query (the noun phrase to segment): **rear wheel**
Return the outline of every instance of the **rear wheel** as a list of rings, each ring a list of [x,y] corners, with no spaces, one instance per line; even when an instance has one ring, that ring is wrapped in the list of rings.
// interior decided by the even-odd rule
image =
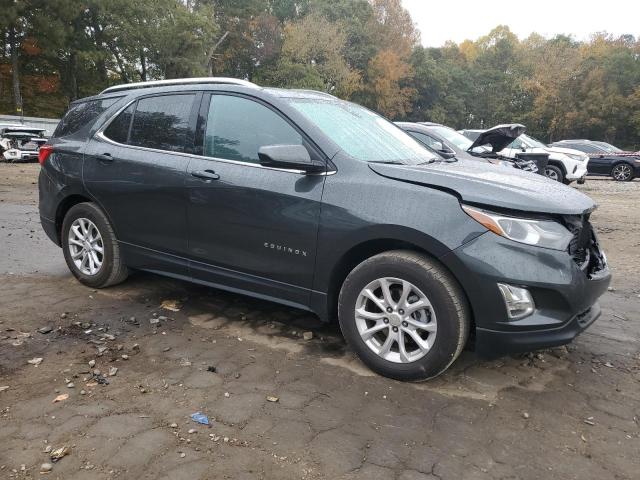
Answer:
[[[348,343],[367,366],[381,375],[400,380],[424,380],[437,376],[448,368],[462,351],[468,337],[470,317],[466,299],[459,285],[445,268],[428,257],[408,251],[391,251],[374,256],[357,266],[348,276],[341,289],[338,306],[340,327]]]
[[[564,182],[564,176],[562,170],[558,167],[553,165],[549,165],[545,167],[545,176],[546,176],[551,179],[558,182]]]
[[[62,227],[62,246],[66,263],[73,274],[83,284],[96,288],[102,288],[122,282],[126,279],[128,272],[121,256],[119,246],[112,228],[105,214],[94,203],[80,203],[70,208],[64,219]]]
[[[624,181],[631,181],[634,177],[634,173],[633,169],[629,164],[625,163],[618,163],[613,167],[611,171],[611,175],[614,180],[623,182]]]

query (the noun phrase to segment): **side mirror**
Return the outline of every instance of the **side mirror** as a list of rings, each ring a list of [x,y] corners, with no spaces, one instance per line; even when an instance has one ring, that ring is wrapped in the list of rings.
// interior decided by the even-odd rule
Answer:
[[[521,150],[522,152],[526,152],[527,149],[525,145],[523,144],[522,143]]]
[[[442,156],[443,158],[448,159],[455,157],[455,152],[445,145],[440,142],[435,142],[434,146],[438,154]]]
[[[258,153],[260,164],[267,167],[296,170],[301,170],[307,173],[318,173],[326,170],[324,163],[314,162],[310,157],[308,150],[303,145],[268,145],[259,148]]]

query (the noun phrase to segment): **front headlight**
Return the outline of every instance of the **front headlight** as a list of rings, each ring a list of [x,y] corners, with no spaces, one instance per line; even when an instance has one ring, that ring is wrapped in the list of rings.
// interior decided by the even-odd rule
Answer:
[[[569,154],[567,153],[566,155],[573,160],[578,161],[584,161],[589,157],[583,156],[585,155],[573,154]]]
[[[466,205],[462,205],[463,210],[472,218],[494,233],[514,241],[530,245],[559,250],[564,251],[566,250],[573,236],[566,228],[556,221],[528,219],[506,216],[472,207]]]

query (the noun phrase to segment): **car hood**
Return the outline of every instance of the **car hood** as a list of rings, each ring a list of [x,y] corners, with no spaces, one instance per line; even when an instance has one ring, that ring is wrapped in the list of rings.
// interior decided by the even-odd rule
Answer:
[[[585,153],[578,150],[567,148],[551,146],[549,146],[545,148],[545,150],[550,153],[557,153],[569,155],[578,155],[582,157],[588,157]]]
[[[504,125],[499,125],[482,132],[468,149],[470,151],[477,147],[489,144],[492,147],[492,151],[495,153],[500,151],[507,147],[515,139],[525,132],[526,128],[524,125],[518,124],[502,124]]]
[[[452,163],[442,162],[416,166],[369,163],[370,168],[379,175],[393,179],[448,191],[460,197],[463,202],[490,207],[538,213],[557,214],[581,214],[589,212],[596,206],[592,199],[571,187],[566,186],[542,176],[507,167],[480,162],[461,160]]]

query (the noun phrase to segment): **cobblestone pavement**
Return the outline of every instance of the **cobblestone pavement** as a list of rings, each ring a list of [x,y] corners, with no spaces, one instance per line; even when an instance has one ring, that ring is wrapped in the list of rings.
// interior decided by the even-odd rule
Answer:
[[[60,251],[46,240],[38,226],[34,187],[35,165],[0,165],[0,400],[0,478],[97,479],[276,479],[609,479],[636,479],[640,470],[640,335],[640,299],[638,266],[640,181],[621,190],[611,182],[589,180],[584,188],[602,205],[594,218],[615,273],[614,290],[603,296],[603,317],[569,347],[485,362],[467,350],[446,375],[427,383],[400,383],[372,374],[346,348],[335,325],[323,325],[305,312],[139,272],[117,287],[96,291],[79,285],[66,270]],[[70,451],[44,476],[39,471],[54,450],[68,445]],[[189,418],[194,411],[209,415],[210,426],[199,425]],[[160,307],[164,300],[174,300],[179,312]],[[314,332],[311,341],[302,337],[307,331]],[[38,366],[27,362],[42,357]],[[54,403],[61,394],[69,397]]]

